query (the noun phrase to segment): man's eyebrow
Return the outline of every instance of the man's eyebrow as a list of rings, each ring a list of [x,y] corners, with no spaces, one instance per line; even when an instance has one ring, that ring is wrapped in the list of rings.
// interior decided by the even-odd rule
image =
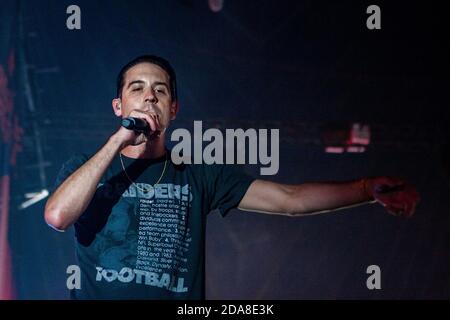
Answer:
[[[133,80],[135,81],[131,81],[128,85],[127,88],[129,88],[134,84],[144,84],[146,83],[142,80]]]
[[[157,81],[153,83],[152,86],[163,85],[167,87],[168,88],[169,88],[168,84],[165,82]]]
[[[130,88],[132,85],[137,84],[145,84],[145,81],[141,80],[135,80],[131,81],[128,85],[127,88]],[[168,88],[169,88],[168,84],[165,82],[157,81],[153,83],[152,86],[163,85],[167,87]]]

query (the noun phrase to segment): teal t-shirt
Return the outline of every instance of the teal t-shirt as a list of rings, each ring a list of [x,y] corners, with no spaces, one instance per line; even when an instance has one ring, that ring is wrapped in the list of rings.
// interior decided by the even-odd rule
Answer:
[[[71,297],[75,299],[205,299],[205,238],[206,216],[210,211],[218,209],[223,216],[238,205],[254,178],[244,173],[234,165],[174,165],[170,160],[170,151],[168,151],[168,161],[165,156],[157,159],[133,159],[122,156],[124,171],[119,156],[115,158],[99,184],[94,196],[86,210],[74,225],[76,238],[76,252],[81,274],[81,288],[71,290]],[[90,158],[86,155],[74,156],[64,164],[56,180],[55,188],[80,166]],[[163,173],[161,180],[155,184]]]

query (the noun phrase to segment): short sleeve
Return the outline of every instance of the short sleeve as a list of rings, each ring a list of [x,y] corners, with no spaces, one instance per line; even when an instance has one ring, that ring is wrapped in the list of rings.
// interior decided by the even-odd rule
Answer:
[[[52,187],[51,192],[52,193],[74,172],[80,167],[88,160],[88,156],[83,154],[79,154],[73,156],[63,164],[59,171]]]
[[[256,179],[242,171],[242,168],[236,165],[210,165],[207,170],[209,177],[208,182],[209,198],[211,199],[210,204],[210,210],[214,210],[218,209],[221,215],[224,216],[232,209],[237,207],[251,184]]]

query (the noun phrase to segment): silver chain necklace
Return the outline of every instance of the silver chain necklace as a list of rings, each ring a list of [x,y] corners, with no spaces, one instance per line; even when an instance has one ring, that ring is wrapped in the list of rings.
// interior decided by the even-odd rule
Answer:
[[[120,161],[124,172],[129,181],[138,189],[145,193],[149,192],[149,190],[146,190],[140,187],[131,179],[126,171],[121,154],[122,153],[119,153]],[[165,161],[163,170],[160,177],[159,178],[154,184],[154,185],[158,184],[161,180],[165,173],[166,168],[167,164],[167,153],[166,151],[165,157]]]

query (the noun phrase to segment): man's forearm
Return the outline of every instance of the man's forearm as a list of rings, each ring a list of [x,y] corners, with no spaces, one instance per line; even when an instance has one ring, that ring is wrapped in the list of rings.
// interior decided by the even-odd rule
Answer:
[[[64,181],[54,192],[46,203],[45,212],[45,219],[47,223],[57,230],[65,230],[77,220],[86,209],[90,202],[103,175],[113,159],[121,149],[121,143],[113,135],[101,149],[91,158]]]
[[[294,215],[299,214],[316,214],[328,211],[346,208],[374,201],[373,197],[368,186],[369,180],[364,179],[348,182],[309,183],[307,183],[295,186],[291,186],[291,197],[289,212]]]

